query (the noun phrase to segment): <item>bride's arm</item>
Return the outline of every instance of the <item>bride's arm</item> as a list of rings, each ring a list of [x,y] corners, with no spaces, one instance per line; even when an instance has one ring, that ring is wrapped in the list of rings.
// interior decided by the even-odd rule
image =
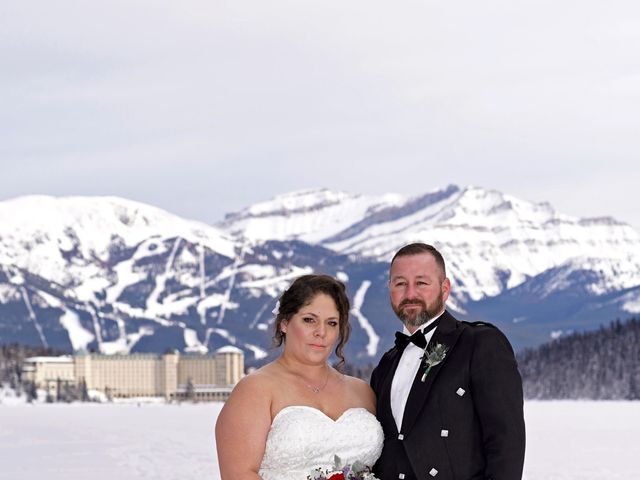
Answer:
[[[271,397],[268,386],[260,374],[252,374],[241,380],[235,388],[219,414],[216,424],[216,441],[221,480],[260,480],[258,472],[264,453],[266,440],[271,424],[271,416],[270,409]]]

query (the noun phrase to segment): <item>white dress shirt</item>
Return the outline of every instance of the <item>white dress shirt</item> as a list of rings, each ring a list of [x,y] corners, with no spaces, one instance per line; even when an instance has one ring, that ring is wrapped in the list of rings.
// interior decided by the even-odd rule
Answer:
[[[391,410],[397,426],[398,432],[401,432],[403,417],[406,404],[413,382],[421,364],[421,359],[425,351],[411,342],[406,347],[400,359],[392,381],[390,396]],[[419,327],[419,330],[423,330],[434,322],[442,315],[443,312]],[[428,345],[436,329],[433,329],[424,335]],[[403,333],[410,335],[408,329],[404,326]]]

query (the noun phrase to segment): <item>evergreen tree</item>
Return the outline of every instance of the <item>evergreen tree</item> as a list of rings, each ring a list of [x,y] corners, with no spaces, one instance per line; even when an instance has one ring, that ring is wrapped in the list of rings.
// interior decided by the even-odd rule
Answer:
[[[640,399],[640,389],[638,384],[640,368],[640,322],[633,318],[625,322],[617,319],[607,327],[602,326],[599,330],[572,334],[532,349],[525,350],[518,356],[519,366],[523,379],[523,386],[526,398],[547,399]]]
[[[35,400],[37,400],[37,391],[36,387],[35,382],[29,381],[30,382],[26,382],[26,385],[25,390],[27,394],[27,400],[30,404],[31,403]]]
[[[185,392],[185,398],[193,402],[195,401],[195,388],[192,379],[189,377],[187,381]]]
[[[80,391],[80,397],[81,401],[86,402],[90,400],[87,387],[86,380],[83,378],[80,383],[79,387]]]

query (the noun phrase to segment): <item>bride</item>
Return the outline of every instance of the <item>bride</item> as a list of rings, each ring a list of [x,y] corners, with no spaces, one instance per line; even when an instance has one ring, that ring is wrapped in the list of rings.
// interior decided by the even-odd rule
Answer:
[[[327,363],[334,346],[340,365],[344,363],[343,348],[349,336],[350,326],[348,322],[349,304],[344,285],[328,275],[307,275],[296,279],[280,298],[275,324],[275,344],[285,346],[277,359],[242,379],[237,385],[221,411],[216,424],[216,440],[221,480],[306,480],[317,467],[326,473],[333,469],[335,456],[339,457],[342,466],[360,462],[371,468],[382,451],[383,431],[375,416],[375,395],[366,382],[342,374]]]

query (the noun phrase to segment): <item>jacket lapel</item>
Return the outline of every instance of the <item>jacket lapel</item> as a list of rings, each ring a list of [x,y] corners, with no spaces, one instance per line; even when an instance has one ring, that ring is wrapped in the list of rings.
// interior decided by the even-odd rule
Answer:
[[[433,335],[429,343],[427,350],[432,348],[439,343],[444,345],[447,349],[446,355],[443,361],[430,369],[425,382],[421,382],[421,378],[424,372],[424,368],[422,363],[415,377],[408,397],[404,412],[401,431],[405,434],[409,432],[413,426],[440,371],[446,363],[455,345],[462,330],[461,326],[446,310],[442,316],[440,322]]]
[[[380,422],[386,427],[385,430],[390,429],[389,431],[397,433],[397,427],[391,408],[390,395],[393,378],[402,354],[395,346],[392,351],[393,356],[391,360],[389,368],[381,380],[381,386],[380,391],[382,392],[378,401],[378,414]]]

